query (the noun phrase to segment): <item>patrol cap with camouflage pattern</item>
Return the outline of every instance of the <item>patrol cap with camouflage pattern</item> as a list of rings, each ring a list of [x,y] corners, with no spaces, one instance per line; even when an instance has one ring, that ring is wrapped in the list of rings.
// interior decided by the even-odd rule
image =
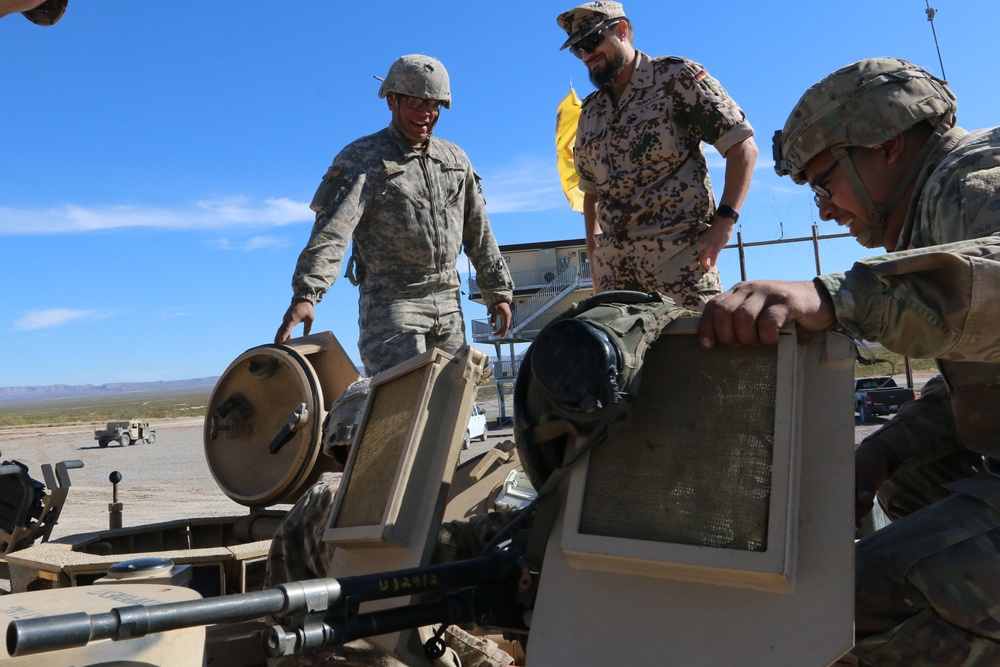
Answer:
[[[598,30],[603,24],[612,19],[627,19],[622,4],[618,2],[602,1],[595,1],[580,5],[559,15],[556,20],[559,26],[566,31],[569,37],[559,49],[564,50]]]
[[[379,99],[384,98],[391,92],[418,98],[440,100],[445,108],[451,108],[450,80],[446,69],[439,60],[422,54],[403,55],[393,62],[378,92]]]
[[[946,124],[942,131],[954,126],[957,101],[944,82],[911,63],[894,58],[882,57],[859,61],[838,70],[811,87],[800,99],[787,119],[783,130],[776,132],[774,139],[775,169],[779,176],[788,175],[799,185],[806,182],[803,170],[812,158],[828,149],[855,146],[874,147],[924,120],[935,121],[932,125]]]
[[[779,176],[788,175],[798,184],[806,183],[805,168],[814,157],[828,149],[843,169],[848,181],[868,215],[867,225],[857,236],[858,243],[870,248],[885,244],[886,217],[894,210],[916,178],[926,156],[936,142],[956,121],[957,100],[945,83],[917,66],[896,58],[881,57],[859,61],[838,70],[811,87],[800,99],[789,116],[782,130],[776,132],[773,139],[775,170]],[[905,174],[885,201],[877,203],[873,201],[848,152],[851,147],[875,148],[923,121],[929,121],[933,131]]]
[[[43,26],[50,26],[55,24],[64,14],[68,4],[68,0],[46,0],[33,9],[23,11],[22,14],[29,20],[36,24]]]

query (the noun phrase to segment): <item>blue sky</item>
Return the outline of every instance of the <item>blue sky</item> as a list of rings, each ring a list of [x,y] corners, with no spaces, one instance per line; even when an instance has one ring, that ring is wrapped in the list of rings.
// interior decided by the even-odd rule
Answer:
[[[546,0],[346,3],[318,0],[216,2],[73,0],[59,24],[43,29],[14,14],[0,20],[0,386],[75,384],[186,379],[220,374],[245,349],[271,341],[291,294],[289,277],[313,222],[307,203],[335,154],[349,141],[383,128],[390,118],[375,81],[399,54],[422,52],[442,59],[451,75],[454,106],[442,114],[436,133],[463,146],[481,176],[494,231],[501,244],[580,238],[584,227],[559,190],[554,144],[555,108],[572,84],[582,97],[592,90],[581,62],[558,49],[564,38],[554,18],[573,4]],[[806,189],[773,175],[769,139],[806,88],[830,72],[860,58],[886,55],[904,58],[942,75],[924,0],[846,0],[836,3],[632,0],[624,5],[636,28],[636,46],[650,55],[683,55],[703,63],[743,107],[757,132],[761,155],[739,226],[747,242],[809,235],[816,213]],[[998,51],[994,30],[1000,19],[997,0],[933,0],[945,71],[959,101],[958,123],[970,129],[996,124]],[[787,244],[748,251],[749,278],[808,279],[815,271],[809,245]],[[316,331],[331,330],[357,362],[357,292],[341,277],[317,310]],[[848,239],[823,242],[823,271],[840,271],[869,252]],[[736,253],[726,250],[720,263],[726,286],[740,279]],[[713,177],[721,189],[723,160],[710,152]],[[466,301],[466,319],[486,317],[485,308]],[[833,223],[822,223],[821,235],[840,231]]]

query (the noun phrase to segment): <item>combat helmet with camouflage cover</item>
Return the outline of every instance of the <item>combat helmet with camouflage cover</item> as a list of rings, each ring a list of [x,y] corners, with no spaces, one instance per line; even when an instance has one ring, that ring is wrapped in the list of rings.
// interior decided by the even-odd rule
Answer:
[[[779,176],[788,175],[798,184],[807,183],[804,168],[818,154],[830,149],[869,212],[869,225],[857,240],[868,247],[874,247],[881,238],[885,215],[896,206],[914,179],[927,152],[942,134],[956,124],[957,100],[945,83],[921,68],[901,59],[881,57],[859,61],[836,71],[808,89],[793,109],[782,130],[775,132],[773,143],[775,170]],[[923,121],[929,122],[934,131],[907,176],[903,178],[887,202],[875,205],[848,157],[847,149],[854,146],[874,148]]]
[[[68,4],[68,0],[46,0],[34,8],[21,12],[25,17],[32,22],[38,25],[45,26],[51,26],[58,22],[65,12]]]
[[[450,80],[446,69],[439,60],[422,54],[403,55],[393,62],[378,92],[379,98],[385,98],[389,92],[410,96],[441,101],[445,108],[451,108]]]

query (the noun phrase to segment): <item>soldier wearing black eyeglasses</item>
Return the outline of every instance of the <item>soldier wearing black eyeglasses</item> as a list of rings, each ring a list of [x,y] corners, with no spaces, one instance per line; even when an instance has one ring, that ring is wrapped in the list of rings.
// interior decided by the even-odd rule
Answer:
[[[558,16],[557,22],[569,35],[562,47],[582,60],[597,90],[583,101],[575,148],[575,160],[582,192],[588,254],[596,291],[623,289],[661,292],[688,309],[698,310],[722,288],[716,261],[732,234],[749,187],[758,150],[744,112],[702,65],[681,57],[651,57],[634,48],[632,26],[620,2],[588,2]],[[712,144],[726,159],[725,183],[717,206],[701,142]]]

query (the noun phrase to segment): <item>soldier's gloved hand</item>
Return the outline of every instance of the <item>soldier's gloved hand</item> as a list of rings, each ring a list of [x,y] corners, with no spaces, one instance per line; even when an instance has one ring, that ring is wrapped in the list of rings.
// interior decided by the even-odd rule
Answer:
[[[856,481],[855,498],[856,506],[855,510],[857,523],[872,510],[877,492],[889,477],[890,461],[881,448],[871,441],[864,441],[855,450]]]
[[[274,340],[275,344],[283,344],[290,338],[293,330],[301,322],[303,325],[303,335],[309,335],[314,319],[314,305],[309,301],[295,298],[283,316],[282,324],[277,331]]]
[[[494,328],[495,336],[501,338],[506,335],[512,319],[512,315],[509,303],[505,302],[499,302],[489,307],[490,325]]]

